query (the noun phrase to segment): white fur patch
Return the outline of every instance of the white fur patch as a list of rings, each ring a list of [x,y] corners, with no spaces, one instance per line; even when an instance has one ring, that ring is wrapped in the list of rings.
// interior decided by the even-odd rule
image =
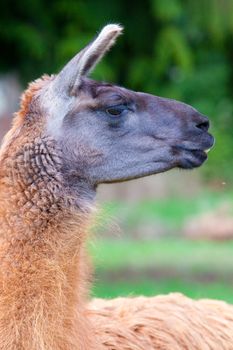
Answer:
[[[53,87],[54,81],[52,81],[46,88],[43,92],[40,97],[41,106],[43,106],[44,111],[47,118],[47,130],[54,135],[58,136],[60,132],[62,122],[67,113],[71,110],[75,99],[77,98],[63,94],[59,95]]]

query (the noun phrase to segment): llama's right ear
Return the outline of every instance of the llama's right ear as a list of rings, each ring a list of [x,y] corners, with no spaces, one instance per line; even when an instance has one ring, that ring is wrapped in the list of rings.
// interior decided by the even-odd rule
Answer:
[[[81,81],[83,76],[87,76],[89,72],[93,69],[98,62],[111,47],[115,42],[116,38],[121,34],[123,29],[120,25],[114,24],[109,24],[103,28],[97,37],[70,61],[68,63],[57,76],[54,82],[54,86],[59,93],[63,93],[73,95],[77,92],[79,85],[80,87]]]

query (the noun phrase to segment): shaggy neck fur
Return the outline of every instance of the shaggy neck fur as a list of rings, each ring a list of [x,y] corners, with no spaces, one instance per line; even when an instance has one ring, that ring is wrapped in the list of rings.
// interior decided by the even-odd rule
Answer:
[[[12,136],[10,153],[7,146],[3,147],[0,164],[0,312],[0,338],[1,349],[16,350],[49,350],[94,349],[93,339],[89,339],[90,329],[85,313],[84,305],[86,301],[87,268],[88,264],[85,255],[85,234],[89,210],[78,206],[76,201],[67,190],[61,170],[62,164],[61,155],[54,142],[48,138],[41,138],[36,128],[30,131],[30,135],[24,135],[14,140]]]

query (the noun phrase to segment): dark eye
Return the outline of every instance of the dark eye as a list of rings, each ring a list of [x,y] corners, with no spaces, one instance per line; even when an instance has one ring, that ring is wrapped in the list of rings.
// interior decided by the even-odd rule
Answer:
[[[126,106],[120,105],[119,106],[115,106],[107,108],[106,109],[106,113],[111,116],[120,116],[122,113],[126,108]]]

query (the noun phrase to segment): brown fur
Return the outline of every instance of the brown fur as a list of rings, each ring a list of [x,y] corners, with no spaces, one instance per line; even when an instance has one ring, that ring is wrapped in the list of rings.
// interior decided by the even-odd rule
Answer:
[[[41,88],[50,78],[45,78],[32,84],[22,98],[21,108],[16,116],[11,130],[6,137],[1,151],[0,180],[0,350],[94,350],[109,349],[113,350],[188,349],[233,349],[233,307],[222,302],[216,301],[194,301],[181,295],[160,296],[153,298],[118,299],[109,301],[95,300],[88,305],[88,293],[89,265],[85,252],[86,231],[88,226],[90,209],[86,207],[76,210],[74,199],[65,186],[61,171],[61,155],[55,141],[42,137],[44,121],[43,111],[38,108],[37,99]]]
[[[95,324],[95,332],[103,345],[103,349],[126,350],[216,350],[233,350],[233,307],[224,302],[211,300],[203,300],[195,301],[186,297],[181,294],[176,293],[167,295],[148,298],[144,297],[130,298],[120,298],[113,300],[94,300],[90,305],[92,317]]]

